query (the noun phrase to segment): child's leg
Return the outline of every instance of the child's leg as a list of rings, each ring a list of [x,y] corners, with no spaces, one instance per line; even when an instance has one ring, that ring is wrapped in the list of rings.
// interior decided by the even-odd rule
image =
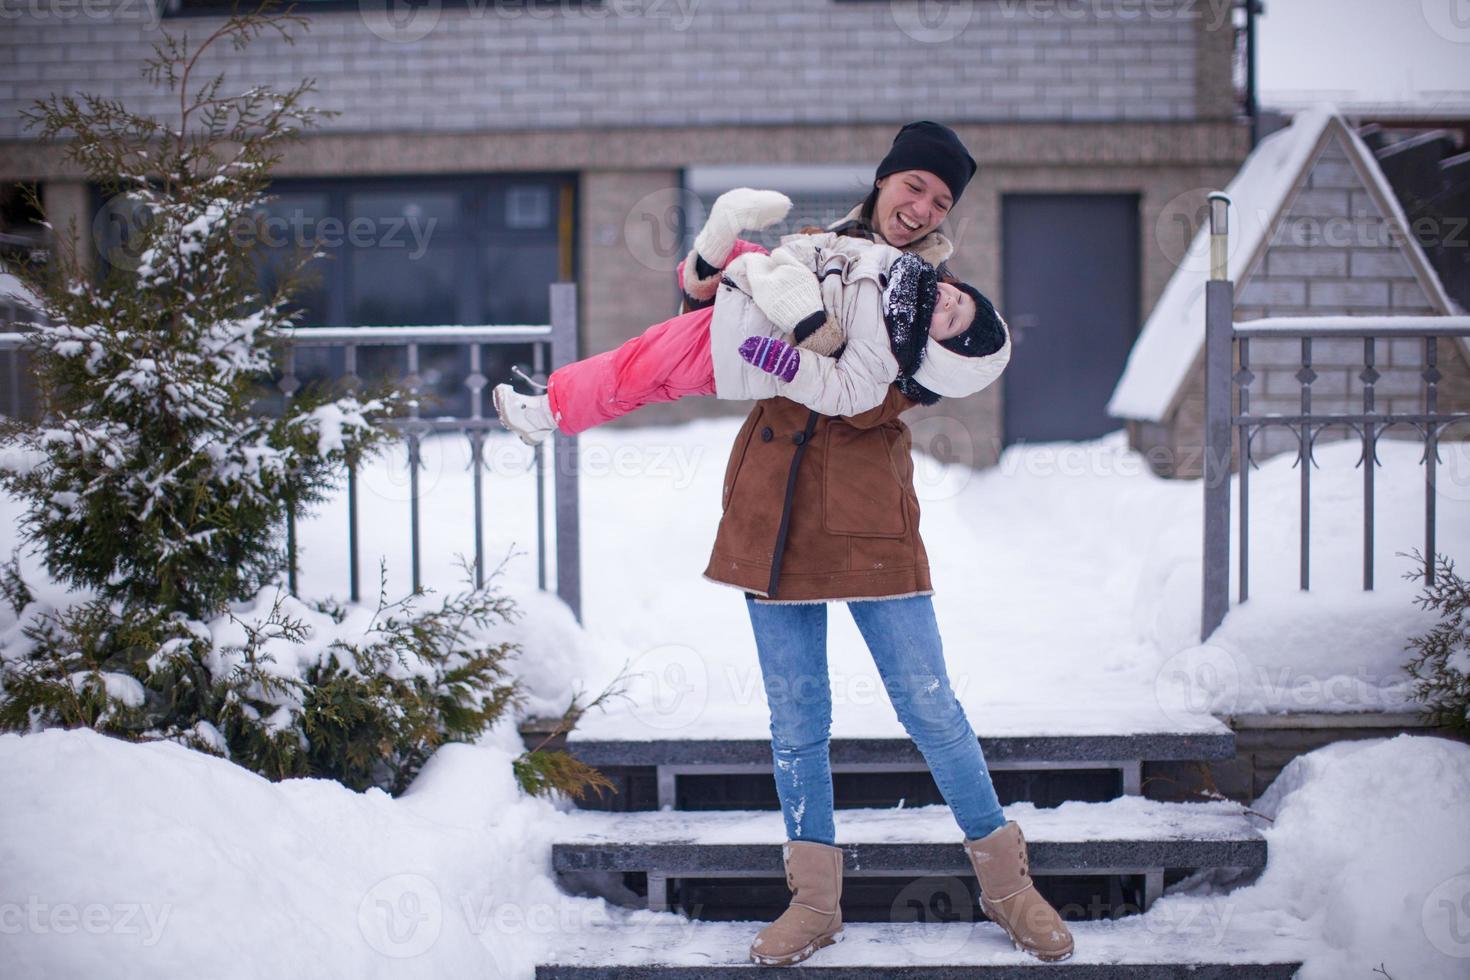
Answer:
[[[712,306],[682,314],[652,326],[615,349],[568,364],[550,373],[546,395],[560,431],[571,436],[647,404],[671,401],[690,395],[713,395],[715,390],[709,331],[714,310]]]

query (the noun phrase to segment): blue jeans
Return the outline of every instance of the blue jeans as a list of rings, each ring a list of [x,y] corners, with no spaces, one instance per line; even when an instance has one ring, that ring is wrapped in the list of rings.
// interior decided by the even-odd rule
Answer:
[[[846,603],[869,649],[901,723],[926,760],[939,789],[967,839],[980,838],[1006,824],[977,737],[950,687],[930,595],[890,599],[850,601]],[[771,716],[772,749],[776,784],[789,839],[835,844],[833,791],[829,747],[832,701],[827,659],[827,604],[760,604],[746,596]]]

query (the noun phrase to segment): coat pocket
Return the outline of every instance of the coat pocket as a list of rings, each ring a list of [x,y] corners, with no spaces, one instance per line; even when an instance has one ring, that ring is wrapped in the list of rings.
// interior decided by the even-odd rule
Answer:
[[[722,512],[728,509],[734,486],[745,457],[750,441],[754,434],[762,411],[758,408],[748,416],[742,429],[738,433],[728,462],[723,484],[722,499]]]
[[[823,483],[823,526],[830,533],[862,537],[904,537],[908,532],[905,486],[894,464],[895,435],[887,425],[863,429],[835,422],[826,426],[827,434]]]

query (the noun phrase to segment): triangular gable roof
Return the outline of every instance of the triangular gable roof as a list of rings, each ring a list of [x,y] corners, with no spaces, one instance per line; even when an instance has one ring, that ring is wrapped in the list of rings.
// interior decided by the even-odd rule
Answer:
[[[1335,136],[1340,141],[1361,180],[1385,217],[1399,231],[1406,258],[1433,303],[1443,315],[1456,310],[1416,239],[1409,235],[1407,218],[1378,166],[1375,157],[1331,103],[1321,103],[1296,115],[1290,125],[1262,139],[1224,191],[1231,199],[1228,276],[1238,289],[1260,265],[1273,235],[1321,153]],[[1173,412],[1191,374],[1200,369],[1203,354],[1205,295],[1209,249],[1209,230],[1207,222],[1196,233],[1185,258],[1167,284],[1133,346],[1123,373],[1105,410],[1114,418],[1162,421]]]

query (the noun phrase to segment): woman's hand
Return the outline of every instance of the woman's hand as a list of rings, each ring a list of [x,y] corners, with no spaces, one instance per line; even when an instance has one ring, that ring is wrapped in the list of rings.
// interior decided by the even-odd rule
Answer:
[[[705,224],[694,240],[694,251],[708,264],[716,268],[723,268],[741,231],[763,229],[783,219],[792,207],[792,201],[781,192],[740,187],[725,192],[715,200]]]

